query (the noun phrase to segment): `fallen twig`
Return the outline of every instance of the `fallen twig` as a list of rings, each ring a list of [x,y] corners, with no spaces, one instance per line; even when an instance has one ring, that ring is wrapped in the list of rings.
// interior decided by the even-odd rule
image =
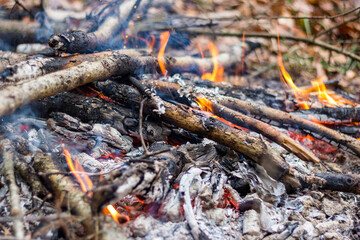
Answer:
[[[333,51],[348,57],[352,59],[360,62],[360,56],[358,55],[342,49],[331,45],[327,43],[309,38],[301,37],[290,35],[281,35],[265,33],[242,32],[226,30],[216,30],[194,29],[179,29],[178,31],[196,35],[225,36],[242,37],[244,33],[246,37],[263,38],[278,38],[289,40],[298,41],[317,46],[321,47],[328,50]]]
[[[20,196],[19,189],[16,183],[14,168],[14,161],[15,155],[14,150],[9,139],[5,139],[0,142],[0,148],[3,165],[2,169],[5,180],[8,186],[8,190],[10,194],[10,211],[11,215],[17,217],[13,221],[13,230],[15,234],[16,239],[20,240],[24,239],[25,234],[24,233],[24,226],[22,220],[23,214],[22,209],[20,203]]]

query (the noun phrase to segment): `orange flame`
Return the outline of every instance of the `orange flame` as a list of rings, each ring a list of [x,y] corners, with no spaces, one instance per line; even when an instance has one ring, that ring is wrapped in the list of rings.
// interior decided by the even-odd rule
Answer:
[[[333,107],[341,105],[350,105],[355,106],[356,104],[336,94],[332,94],[328,93],[327,89],[324,83],[323,82],[322,77],[320,77],[315,81],[313,81],[311,82],[314,87],[317,88],[318,92],[318,98],[320,102],[326,106],[331,107]]]
[[[213,72],[211,73],[204,73],[201,78],[202,79],[204,79],[216,82],[221,82],[223,81],[223,77],[224,69],[219,63],[217,58],[218,56],[218,51],[215,45],[211,42],[209,42],[208,45],[208,47],[211,53],[213,61]]]
[[[86,192],[92,188],[93,186],[93,184],[89,177],[85,174],[78,174],[78,172],[85,172],[81,165],[77,162],[79,161],[75,161],[75,166],[71,158],[70,152],[64,147],[63,146],[63,151],[68,165],[70,169],[73,173],[75,177],[78,181],[81,187],[82,191]]]
[[[300,99],[300,97],[307,97],[307,96],[306,92],[297,87],[293,81],[290,75],[286,70],[283,63],[280,49],[280,45],[279,36],[278,39],[278,49],[279,47],[278,54],[278,65],[280,69],[280,77],[281,79],[286,85],[287,86],[291,88],[294,94],[294,95],[298,102],[301,109],[309,109],[309,107],[305,102]]]
[[[82,191],[87,192],[92,189],[93,185],[93,184],[90,178],[86,175],[84,170],[83,168],[78,161],[75,161],[75,166],[74,164],[71,157],[70,153],[63,145],[63,152],[65,156],[68,165],[71,171],[74,175],[75,177],[78,181],[81,187]],[[124,223],[128,221],[129,220],[128,216],[125,216],[118,213],[114,207],[110,204],[102,211],[107,214],[106,208],[108,210],[114,220],[118,223]],[[79,172],[83,172],[84,173],[79,173]]]
[[[161,47],[158,54],[158,60],[161,71],[162,72],[165,77],[166,75],[166,70],[164,62],[165,62],[164,55],[165,49],[168,42],[170,36],[170,32],[168,31],[161,33],[160,38],[160,45]]]
[[[195,101],[197,102],[200,107],[201,110],[206,111],[206,114],[207,116],[215,118],[231,127],[235,128],[248,132],[248,129],[241,127],[226,120],[218,116],[213,114],[213,110],[212,105],[213,107],[213,102],[204,97],[197,97]]]
[[[128,222],[130,220],[128,216],[124,215],[121,214],[117,212],[117,211],[114,207],[114,206],[110,204],[106,208],[109,212],[114,221],[118,223],[118,224],[122,224]]]

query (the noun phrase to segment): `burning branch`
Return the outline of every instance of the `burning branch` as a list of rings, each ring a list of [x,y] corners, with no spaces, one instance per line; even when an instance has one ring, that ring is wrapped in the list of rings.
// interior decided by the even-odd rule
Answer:
[[[209,108],[211,112],[218,116],[223,118],[233,123],[249,129],[264,135],[271,140],[277,143],[289,151],[293,153],[301,159],[307,161],[312,161],[316,163],[321,161],[310,151],[285,134],[276,129],[268,124],[250,117],[226,107],[218,104],[213,103],[205,98],[199,99],[203,101],[199,103]]]

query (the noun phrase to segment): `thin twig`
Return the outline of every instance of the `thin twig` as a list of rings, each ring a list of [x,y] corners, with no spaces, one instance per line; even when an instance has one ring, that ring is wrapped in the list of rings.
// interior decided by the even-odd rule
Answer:
[[[133,17],[136,12],[137,8],[138,9],[141,2],[141,0],[137,0],[134,4],[133,7],[130,12],[125,22],[124,22],[122,27],[124,28],[122,29],[126,29],[127,28],[130,21]]]
[[[358,15],[354,17],[340,23],[339,23],[332,27],[316,34],[313,39],[315,40],[317,38],[337,28],[339,28],[339,27],[348,23],[351,22],[358,20],[360,18],[360,14],[358,14]]]
[[[35,17],[33,13],[29,10],[21,3],[17,0],[15,0],[15,6],[17,4],[18,5],[22,8],[27,12],[28,12],[30,16],[34,19]]]
[[[273,16],[261,16],[247,17],[243,17],[235,16],[235,20],[237,21],[248,20],[260,20],[287,19],[304,19],[315,20],[328,19],[332,19],[346,16],[360,9],[360,7],[358,7],[356,8],[340,14],[332,16],[291,16],[287,17]],[[229,18],[224,17],[226,18],[216,19],[218,21],[223,21],[234,20],[234,17],[227,17]]]
[[[278,38],[290,40],[303,42],[309,44],[321,47],[330,51],[333,51],[348,57],[352,59],[360,62],[360,56],[350,52],[331,45],[322,41],[316,41],[313,39],[308,38],[289,35],[281,35],[265,33],[258,33],[250,32],[246,33],[245,31],[245,35],[249,38],[251,37],[266,38]],[[214,30],[194,29],[179,29],[176,31],[181,32],[185,32],[190,34],[203,35],[212,35],[223,36],[242,37],[243,33],[243,32],[226,31],[220,30]]]
[[[141,142],[142,145],[146,156],[147,155],[150,153],[148,150],[144,140],[143,133],[142,125],[143,123],[143,112],[144,102],[148,99],[144,98],[141,102],[140,104],[139,115],[139,134]]]

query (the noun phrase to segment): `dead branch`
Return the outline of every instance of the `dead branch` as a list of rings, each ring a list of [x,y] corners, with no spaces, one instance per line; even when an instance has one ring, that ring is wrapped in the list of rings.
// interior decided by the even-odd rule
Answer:
[[[263,38],[279,38],[283,39],[303,42],[312,45],[318,46],[328,50],[333,51],[348,57],[352,59],[360,62],[360,56],[350,52],[321,41],[315,40],[314,39],[295,36],[289,35],[281,35],[265,33],[242,32],[227,30],[211,30],[199,29],[178,29],[178,31],[196,35],[225,36],[242,37],[244,33],[246,37]]]
[[[175,105],[164,101],[166,112],[160,116],[161,118],[170,123],[187,130],[201,135],[224,145],[247,156],[265,168],[270,176],[275,179],[279,180],[292,187],[298,187],[299,183],[295,178],[290,167],[273,147],[268,143],[239,130],[232,128],[216,119],[211,117],[207,117],[194,110],[185,110]],[[155,106],[148,106],[154,109]]]
[[[61,204],[65,207],[69,206],[71,211],[75,213],[80,218],[82,223],[86,229],[89,235],[95,233],[95,228],[93,216],[90,205],[86,199],[85,193],[81,191],[79,187],[77,187],[69,177],[61,175],[54,174],[52,175],[47,175],[43,176],[43,180],[47,183],[48,190],[53,193],[56,200],[62,199],[62,195],[65,197]],[[40,173],[40,172],[45,174],[54,172],[58,172],[58,169],[50,156],[43,153],[37,153],[34,157],[34,161],[33,166],[36,171]]]
[[[18,82],[22,80],[33,78],[47,74],[53,72],[60,70],[65,69],[76,66],[86,61],[92,62],[101,60],[109,56],[116,54],[124,54],[133,57],[137,57],[151,54],[148,49],[121,49],[123,50],[111,51],[106,51],[97,53],[89,54],[80,54],[64,57],[50,57],[46,58],[40,57],[20,62],[7,66],[4,70],[1,75],[3,81],[12,82]]]
[[[41,197],[46,197],[49,193],[41,182],[37,174],[33,168],[34,167],[30,166],[26,163],[20,160],[19,160],[15,162],[15,168],[20,175],[30,187],[34,195]]]
[[[317,138],[326,138],[331,141],[330,143],[338,147],[340,145],[344,146],[352,150],[356,154],[360,157],[360,142],[355,138],[341,133],[321,125],[285,112],[262,105],[234,98],[222,96],[205,96],[210,99],[229,108],[247,115],[274,121],[278,123],[288,125],[306,132],[309,131],[309,134],[313,134]],[[158,81],[156,82],[144,82],[148,85],[153,85],[162,92],[171,91],[176,93],[179,89],[180,85],[172,83]]]
[[[14,161],[15,155],[14,150],[9,139],[5,139],[0,142],[0,147],[1,155],[3,163],[2,169],[5,180],[8,186],[8,190],[10,194],[10,214],[16,217],[13,222],[13,230],[15,234],[16,239],[24,239],[24,228],[22,220],[23,214],[22,209],[20,203],[20,196],[19,189],[16,183],[14,168]]]
[[[242,127],[248,128],[265,136],[271,140],[277,143],[284,148],[293,153],[301,159],[307,161],[312,161],[316,163],[321,162],[313,153],[297,142],[285,134],[277,130],[273,127],[268,124],[233,110],[226,107],[209,101],[210,108],[212,113]]]
[[[88,33],[82,31],[78,31],[67,33],[55,34],[50,37],[48,42],[49,46],[55,50],[62,52],[75,53],[91,52],[97,49],[104,49],[104,47],[108,45],[111,38],[120,32],[121,29],[125,29],[128,23],[128,19],[131,19],[140,1],[130,0],[132,1],[125,1],[115,7],[115,14],[106,18],[96,31]]]
[[[314,37],[314,39],[318,38],[323,35],[329,32],[330,32],[335,29],[347,24],[348,23],[356,21],[360,18],[360,13],[358,13],[357,16],[356,16],[345,21],[339,23],[323,31],[317,33]]]
[[[40,77],[37,78],[31,81],[27,81],[16,85],[7,86],[0,90],[0,116],[6,115],[11,113],[21,106],[32,101],[57,94],[64,91],[68,91],[82,85],[98,80],[104,80],[115,75],[127,75],[134,72],[136,66],[136,62],[128,56],[114,54],[105,58],[101,61],[89,63],[88,61],[72,68],[63,70]]]
[[[219,102],[219,103],[237,111],[243,112],[245,114],[252,114],[250,115],[261,117],[278,122],[283,124],[287,124],[297,129],[308,130],[313,133],[318,134],[317,138],[321,138],[324,137],[339,144],[347,147],[351,149],[356,155],[360,156],[360,142],[355,138],[346,135],[321,125],[302,118],[297,117],[285,112],[254,103],[232,98],[226,97],[219,97],[215,99]]]
[[[360,108],[351,108],[341,107],[337,107],[335,108],[313,108],[308,110],[304,110],[298,111],[291,113],[295,116],[301,116],[307,119],[310,113],[312,115],[319,120],[323,120],[322,119],[318,119],[317,116],[321,115],[325,116],[325,122],[327,117],[341,122],[346,121],[356,122],[360,122]]]

